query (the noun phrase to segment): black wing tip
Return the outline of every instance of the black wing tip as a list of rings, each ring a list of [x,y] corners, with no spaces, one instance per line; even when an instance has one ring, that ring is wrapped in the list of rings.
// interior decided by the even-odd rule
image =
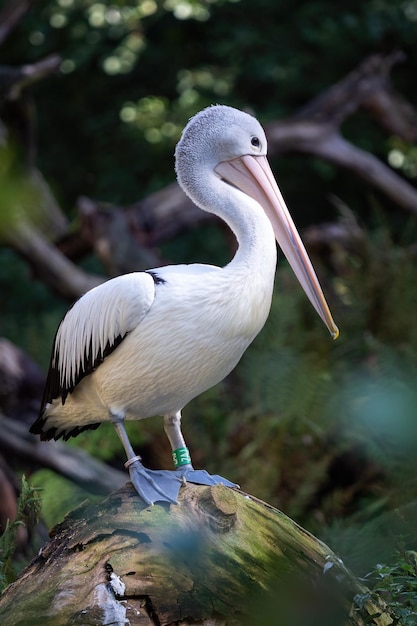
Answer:
[[[48,432],[49,433],[51,429],[50,430],[45,432],[44,429],[45,426],[47,421],[47,418],[41,416],[37,418],[37,419],[31,426],[29,429],[29,432],[36,435],[40,435],[41,440],[48,440],[52,438],[52,436],[48,436]]]
[[[63,429],[58,429],[56,426],[47,428],[47,424],[48,418],[46,417],[40,416],[29,429],[29,432],[36,435],[40,435],[41,441],[48,441],[52,439],[56,441],[60,439],[67,441],[69,438],[78,436],[82,432],[86,430],[95,430],[99,427],[101,422],[89,424],[81,426],[77,426],[69,430]]]
[[[153,279],[155,284],[157,285],[160,284],[165,284],[166,282],[166,280],[161,277],[157,274],[157,272],[150,270],[146,270],[145,273],[149,274]]]

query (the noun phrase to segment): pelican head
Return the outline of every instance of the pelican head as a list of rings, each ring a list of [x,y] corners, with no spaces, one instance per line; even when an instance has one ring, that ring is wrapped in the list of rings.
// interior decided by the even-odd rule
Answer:
[[[185,128],[176,149],[176,170],[179,183],[185,191],[200,207],[209,210],[206,191],[201,179],[216,174],[218,178],[231,185],[259,203],[270,220],[276,239],[309,299],[334,339],[338,338],[339,331],[333,319],[313,267],[277,184],[267,159],[267,141],[264,130],[254,117],[242,111],[223,105],[215,105],[205,109],[192,118]],[[202,194],[198,195],[200,189]]]

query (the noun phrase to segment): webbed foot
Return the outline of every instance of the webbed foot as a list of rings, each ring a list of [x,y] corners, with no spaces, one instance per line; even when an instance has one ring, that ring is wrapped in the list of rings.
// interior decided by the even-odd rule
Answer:
[[[181,467],[176,470],[175,469],[175,473],[181,476],[182,480],[192,483],[196,484],[209,485],[214,485],[223,484],[224,486],[238,488],[238,485],[221,476],[217,475],[213,475],[209,474],[206,470],[196,470],[189,466],[187,467]]]
[[[175,471],[163,470],[149,470],[143,466],[138,457],[129,460],[125,465],[129,469],[130,479],[140,497],[148,504],[153,504],[158,501],[163,501],[176,504],[180,487],[183,483],[182,477],[178,475]]]
[[[150,470],[144,467],[137,456],[128,461],[125,465],[129,469],[130,479],[140,497],[148,504],[153,504],[158,501],[173,503],[177,503],[179,491],[184,482],[206,485],[213,485],[222,484],[228,487],[239,487],[236,484],[218,475],[210,475],[206,470],[194,470],[191,465],[184,466],[172,471],[168,470]]]

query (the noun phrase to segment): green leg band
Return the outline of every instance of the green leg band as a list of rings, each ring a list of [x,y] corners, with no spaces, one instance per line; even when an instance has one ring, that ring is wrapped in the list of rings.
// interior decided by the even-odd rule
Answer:
[[[191,464],[191,459],[189,451],[187,447],[182,447],[173,451],[172,453],[174,465],[176,469],[181,466],[189,464]]]

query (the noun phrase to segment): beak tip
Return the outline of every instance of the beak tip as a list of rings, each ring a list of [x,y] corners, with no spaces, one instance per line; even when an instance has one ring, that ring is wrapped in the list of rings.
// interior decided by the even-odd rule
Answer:
[[[337,326],[335,324],[331,330],[330,329],[331,335],[333,340],[336,340],[339,336],[339,330]]]

